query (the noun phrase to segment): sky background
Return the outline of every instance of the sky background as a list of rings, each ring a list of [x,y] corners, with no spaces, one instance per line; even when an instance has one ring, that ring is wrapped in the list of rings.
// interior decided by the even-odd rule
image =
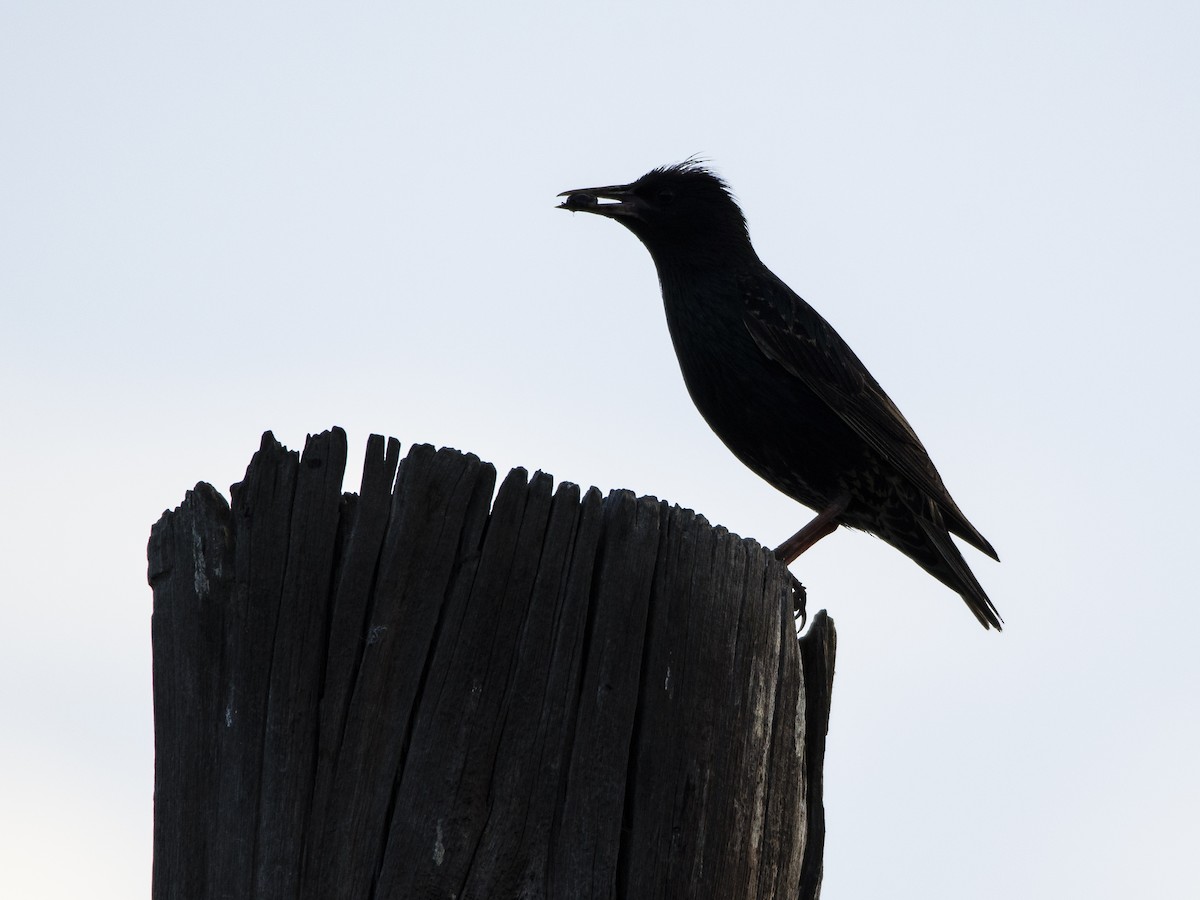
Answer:
[[[707,429],[687,398],[668,338],[651,259],[634,238],[613,222],[554,210],[559,190],[632,180],[651,167],[701,153],[735,188],[763,261],[832,321],[916,427],[962,509],[999,550],[1001,565],[969,550],[966,556],[1008,623],[1003,635],[982,631],[957,597],[875,538],[840,531],[804,556],[794,570],[838,623],[839,652],[826,771],[828,834],[824,898],[1200,897],[1200,749],[1196,473],[1200,259],[1200,6],[1193,2],[816,3],[229,4],[44,3],[0,7],[0,412],[8,435],[0,444],[0,893],[7,897],[130,898],[149,894],[153,753],[146,542],[151,525],[201,479],[229,494],[267,428],[292,449],[335,423],[349,432],[353,491],[370,432],[473,451],[503,471],[518,465],[580,483],[658,495],[774,546],[809,514],[746,471]]]

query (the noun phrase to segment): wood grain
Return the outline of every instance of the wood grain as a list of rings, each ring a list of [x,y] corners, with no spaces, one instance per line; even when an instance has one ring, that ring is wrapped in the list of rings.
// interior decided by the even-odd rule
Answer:
[[[621,490],[604,495],[516,468],[492,497],[497,473],[473,455],[417,444],[402,461],[395,439],[369,438],[360,492],[341,494],[347,439],[337,428],[308,439],[303,455],[287,451],[268,432],[229,502],[202,483],[153,527],[148,552],[153,614],[156,760],[154,898],[557,898],[562,897],[817,898],[824,834],[821,777],[836,641],[832,622],[821,613],[799,642],[793,629],[789,576],[769,552],[679,507]]]

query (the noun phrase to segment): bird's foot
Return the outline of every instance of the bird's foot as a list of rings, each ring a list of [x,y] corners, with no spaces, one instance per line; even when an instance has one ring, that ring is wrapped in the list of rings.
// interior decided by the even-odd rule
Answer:
[[[792,591],[793,613],[795,619],[799,621],[801,627],[805,626],[807,619],[806,607],[807,599],[807,593],[803,584],[793,575],[789,571],[789,575],[792,585]]]

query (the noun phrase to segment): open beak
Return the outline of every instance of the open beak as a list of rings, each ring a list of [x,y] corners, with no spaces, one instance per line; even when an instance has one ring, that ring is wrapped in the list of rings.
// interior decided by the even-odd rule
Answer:
[[[566,198],[557,208],[572,211],[588,212],[614,218],[629,217],[638,217],[641,209],[641,200],[631,192],[632,185],[616,185],[612,186],[579,189],[562,192],[557,196]]]

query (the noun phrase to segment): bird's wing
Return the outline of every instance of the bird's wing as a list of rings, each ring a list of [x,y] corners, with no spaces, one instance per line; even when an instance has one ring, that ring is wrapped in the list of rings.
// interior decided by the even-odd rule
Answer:
[[[741,287],[746,307],[744,323],[761,351],[801,381],[832,409],[867,444],[902,475],[940,506],[951,531],[990,556],[997,557],[993,548],[969,522],[954,503],[915,431],[847,344],[817,312],[773,274],[767,279],[757,275],[741,278]]]

